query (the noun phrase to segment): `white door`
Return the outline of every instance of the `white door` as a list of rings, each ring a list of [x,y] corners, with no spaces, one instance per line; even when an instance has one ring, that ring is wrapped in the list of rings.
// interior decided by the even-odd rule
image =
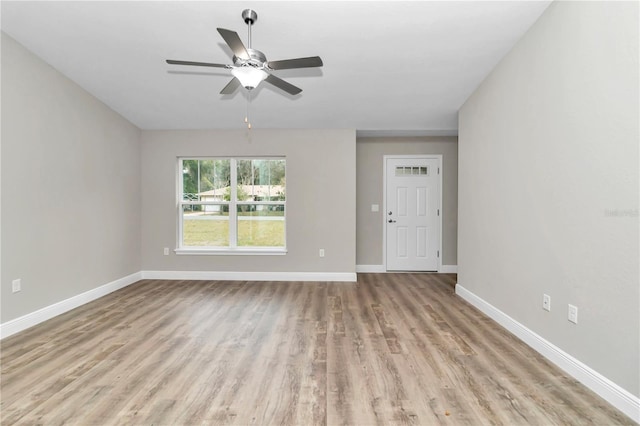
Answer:
[[[414,158],[386,158],[386,210],[385,215],[386,237],[386,270],[409,271],[437,271],[438,267],[440,228],[439,208],[440,191],[439,158]]]

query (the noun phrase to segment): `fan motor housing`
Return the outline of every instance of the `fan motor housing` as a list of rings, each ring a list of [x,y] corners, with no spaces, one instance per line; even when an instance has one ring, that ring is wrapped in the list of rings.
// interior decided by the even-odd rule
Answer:
[[[264,67],[267,60],[265,54],[262,52],[254,49],[246,48],[247,52],[250,56],[250,60],[241,59],[234,55],[233,60],[234,65],[240,66],[244,65],[246,66],[250,66],[258,68]]]

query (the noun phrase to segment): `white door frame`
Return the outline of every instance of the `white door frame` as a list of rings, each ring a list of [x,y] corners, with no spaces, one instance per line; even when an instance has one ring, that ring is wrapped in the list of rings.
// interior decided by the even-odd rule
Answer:
[[[383,155],[383,212],[382,217],[383,237],[382,254],[384,271],[387,271],[387,232],[388,228],[387,223],[387,178],[386,165],[388,159],[438,159],[438,176],[437,183],[439,196],[437,200],[439,212],[437,220],[439,229],[438,242],[437,272],[439,273],[442,268],[442,258],[443,254],[442,247],[442,219],[443,215],[442,202],[442,175],[443,177],[442,155],[432,155],[427,154],[423,155]]]

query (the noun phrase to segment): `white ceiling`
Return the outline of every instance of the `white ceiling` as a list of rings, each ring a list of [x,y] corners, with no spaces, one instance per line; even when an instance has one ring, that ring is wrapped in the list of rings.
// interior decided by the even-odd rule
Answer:
[[[238,128],[242,126],[246,107],[245,89],[222,97],[219,92],[231,78],[228,70],[166,65],[165,58],[231,64],[231,52],[215,29],[219,27],[237,31],[246,44],[247,28],[239,15],[244,8],[256,9],[259,18],[253,28],[253,47],[264,52],[269,60],[275,60],[318,55],[325,61],[322,68],[275,71],[276,75],[304,89],[300,95],[291,96],[265,83],[252,92],[251,120],[255,128],[356,128],[364,134],[457,134],[457,110],[479,84],[541,14],[550,2],[509,1],[339,2],[204,1],[74,2],[50,1],[46,2],[2,1],[2,30],[142,129],[191,129]]]

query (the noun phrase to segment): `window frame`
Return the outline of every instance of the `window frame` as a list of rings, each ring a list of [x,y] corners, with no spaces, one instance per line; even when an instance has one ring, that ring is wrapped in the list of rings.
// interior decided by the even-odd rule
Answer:
[[[177,186],[176,195],[176,211],[177,223],[176,248],[174,252],[179,255],[283,255],[287,253],[287,220],[286,195],[285,200],[249,201],[241,201],[237,199],[238,179],[238,160],[284,160],[285,179],[287,175],[286,156],[265,156],[253,157],[247,156],[221,157],[205,156],[207,157],[190,156],[188,157],[177,157],[176,182]],[[184,160],[229,160],[230,174],[230,201],[225,201],[183,200]],[[281,205],[285,208],[283,212],[284,230],[284,243],[283,247],[275,246],[238,246],[238,207],[242,205]],[[209,205],[228,206],[229,236],[229,246],[183,246],[183,206],[196,205],[202,206]]]

